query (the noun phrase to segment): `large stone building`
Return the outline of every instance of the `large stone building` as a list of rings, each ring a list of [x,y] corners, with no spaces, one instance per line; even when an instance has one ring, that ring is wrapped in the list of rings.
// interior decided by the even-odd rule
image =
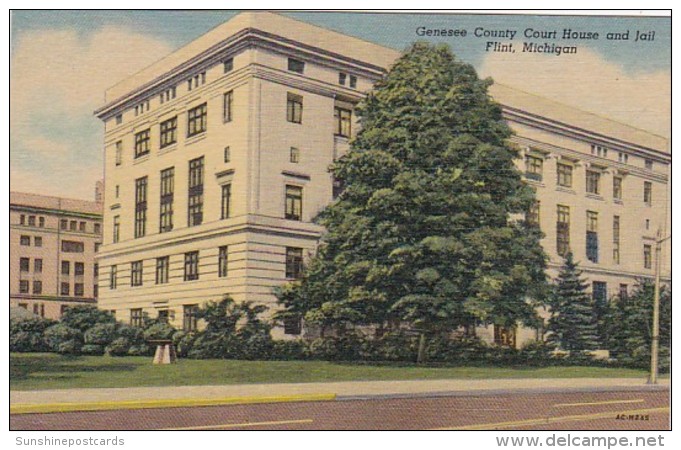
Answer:
[[[105,191],[103,248],[100,254],[100,307],[114,311],[119,319],[138,323],[144,315],[165,317],[172,323],[190,330],[196,326],[195,307],[228,293],[237,301],[248,300],[276,307],[272,288],[297,277],[303,260],[314,252],[322,229],[309,221],[334,198],[336,187],[327,167],[349,148],[348,142],[357,131],[354,107],[397,58],[400,52],[271,13],[247,12],[236,17],[142,71],[106,91],[106,104],[95,113],[105,124]],[[538,193],[536,216],[546,234],[544,244],[554,270],[560,263],[559,253],[570,247],[582,263],[599,297],[633,286],[636,277],[652,275],[652,254],[655,232],[664,222],[670,156],[663,138],[498,85],[491,93],[504,107],[504,115],[518,134],[514,139],[524,151],[519,164]],[[503,330],[496,330],[496,341],[516,341]],[[297,333],[295,324],[275,334]]]
[[[58,319],[66,307],[81,304],[95,304],[98,294],[96,253],[101,242],[102,230],[102,203],[22,193],[10,192],[10,306],[23,308],[42,317]]]

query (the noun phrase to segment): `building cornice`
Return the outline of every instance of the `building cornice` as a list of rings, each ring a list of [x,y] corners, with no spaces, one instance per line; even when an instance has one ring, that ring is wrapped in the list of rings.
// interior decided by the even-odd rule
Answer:
[[[31,205],[26,205],[10,203],[10,210],[40,214],[63,216],[76,217],[102,221],[102,214],[79,212],[68,210],[63,210],[30,206]]]
[[[325,50],[254,28],[246,28],[205,50],[192,58],[126,94],[111,101],[93,112],[101,120],[107,120],[132,105],[159,94],[169,88],[193,76],[246,49],[253,48],[261,48],[294,56],[322,65],[339,69],[363,76],[375,81],[381,78],[387,72],[384,68],[336,53]]]

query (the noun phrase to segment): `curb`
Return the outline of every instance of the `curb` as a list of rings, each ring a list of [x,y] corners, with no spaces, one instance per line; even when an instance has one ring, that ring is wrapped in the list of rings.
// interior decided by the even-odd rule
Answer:
[[[78,412],[129,409],[172,408],[185,407],[231,405],[267,403],[331,401],[336,400],[336,394],[302,394],[304,395],[244,397],[235,397],[212,399],[175,399],[153,400],[114,401],[106,402],[74,403],[34,404],[18,404],[10,406],[10,415],[49,413]]]

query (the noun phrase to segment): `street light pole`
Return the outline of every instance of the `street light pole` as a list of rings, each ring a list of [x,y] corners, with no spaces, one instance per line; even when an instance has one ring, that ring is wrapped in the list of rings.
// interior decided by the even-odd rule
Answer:
[[[660,292],[660,280],[661,276],[660,272],[661,260],[660,255],[662,242],[663,242],[671,237],[670,235],[663,239],[661,238],[662,234],[660,229],[658,229],[656,241],[655,254],[655,280],[654,289],[653,312],[652,337],[651,348],[651,363],[649,384],[657,384],[658,374],[659,339],[659,314]]]

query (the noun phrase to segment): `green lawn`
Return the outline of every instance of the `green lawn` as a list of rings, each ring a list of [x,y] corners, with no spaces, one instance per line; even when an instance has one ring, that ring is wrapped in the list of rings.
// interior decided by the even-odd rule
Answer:
[[[529,378],[610,377],[614,378],[625,377],[644,378],[646,373],[640,370],[593,367],[556,367],[538,368],[477,366],[455,367],[419,367],[412,365],[377,365],[327,362],[319,361],[243,361],[221,360],[179,360],[177,364],[168,366],[154,366],[149,357],[110,357],[88,356],[69,357],[52,354],[16,354],[10,354],[10,390],[23,390],[152,386],[211,385],[257,383],[280,383],[381,380],[449,379]]]

